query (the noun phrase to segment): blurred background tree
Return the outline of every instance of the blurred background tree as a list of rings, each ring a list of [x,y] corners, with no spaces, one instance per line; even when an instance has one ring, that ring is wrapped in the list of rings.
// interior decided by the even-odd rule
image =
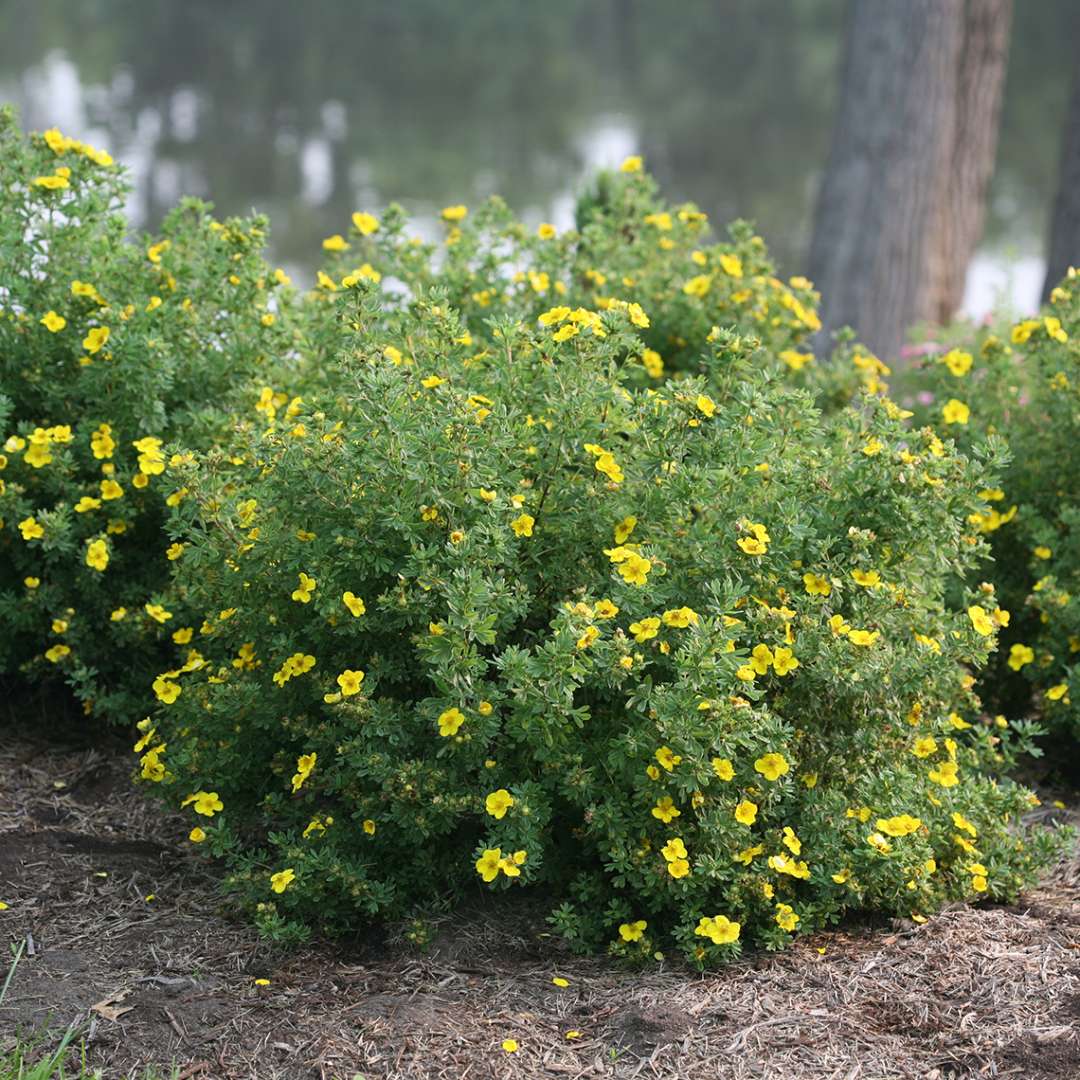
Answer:
[[[810,275],[823,293],[823,336],[851,324],[870,347],[885,356],[896,356],[912,324],[947,322],[960,308],[968,265],[982,235],[987,196],[995,158],[1011,16],[1012,0],[906,0],[902,3],[852,0],[846,39],[840,98],[829,161],[819,199],[809,263]]]

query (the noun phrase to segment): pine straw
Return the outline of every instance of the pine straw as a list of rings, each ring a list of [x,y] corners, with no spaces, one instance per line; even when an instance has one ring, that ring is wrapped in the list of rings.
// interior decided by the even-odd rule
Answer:
[[[321,944],[292,954],[276,951],[221,912],[213,877],[178,844],[187,827],[147,805],[127,784],[130,757],[118,750],[48,750],[15,740],[0,750],[0,895],[11,907],[0,915],[0,931],[34,946],[19,964],[0,1012],[0,1029],[51,1041],[71,1023],[79,1024],[88,1062],[109,1077],[132,1076],[148,1064],[176,1068],[184,1080],[195,1078],[524,1078],[545,1077],[782,1078],[1022,1077],[1026,1080],[1080,1077],[1080,863],[1074,857],[1018,905],[950,909],[922,926],[852,927],[806,940],[782,954],[757,954],[703,977],[672,967],[638,973],[567,955],[531,912],[496,908],[446,919],[427,953],[383,943]],[[513,1055],[500,1049],[508,1037],[520,1044]],[[568,989],[552,985],[555,974],[570,980]]]

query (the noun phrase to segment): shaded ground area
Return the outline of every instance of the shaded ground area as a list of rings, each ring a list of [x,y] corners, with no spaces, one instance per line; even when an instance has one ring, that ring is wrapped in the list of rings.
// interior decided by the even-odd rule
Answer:
[[[222,913],[213,878],[179,843],[187,828],[145,805],[129,785],[130,756],[118,751],[46,749],[11,739],[0,750],[0,901],[0,936],[25,947],[0,1010],[0,1053],[13,1045],[16,1032],[49,1048],[70,1024],[78,1024],[88,1062],[109,1078],[136,1075],[148,1064],[175,1069],[181,1078],[455,1078],[595,1077],[732,1078],[897,1078],[1022,1077],[1026,1080],[1068,1080],[1080,1076],[1080,862],[1073,858],[1018,906],[948,910],[923,926],[841,931],[802,941],[783,955],[758,954],[705,978],[676,969],[636,973],[569,956],[528,916],[466,915],[445,921],[427,953],[379,942],[279,953]],[[517,1040],[517,1053],[503,1052],[504,1039]]]

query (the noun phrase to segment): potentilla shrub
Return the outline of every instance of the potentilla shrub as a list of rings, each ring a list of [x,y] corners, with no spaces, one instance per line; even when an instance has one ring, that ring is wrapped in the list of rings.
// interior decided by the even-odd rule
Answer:
[[[162,531],[169,506],[188,496],[163,445],[181,436],[188,448],[206,447],[229,425],[237,387],[260,375],[268,359],[286,355],[290,331],[273,309],[285,286],[261,261],[266,224],[258,219],[219,223],[196,201],[183,202],[166,220],[160,237],[128,242],[123,206],[130,190],[126,177],[106,153],[52,131],[23,138],[9,111],[0,113],[0,625],[0,668],[32,680],[63,677],[88,709],[107,719],[132,721],[142,714],[145,675],[156,671],[173,629],[163,591],[183,547]]]
[[[485,328],[494,347],[478,360],[473,331],[439,290],[381,309],[371,275],[357,275],[320,302],[336,316],[337,345],[323,367],[325,385],[285,414],[259,399],[226,447],[183,457],[174,478],[190,495],[174,507],[169,529],[185,539],[174,582],[182,645],[152,683],[159,707],[140,726],[139,775],[166,800],[190,813],[191,842],[231,863],[229,884],[269,933],[284,940],[408,914],[474,894],[536,888],[553,903],[552,924],[573,946],[642,959],[671,944],[702,965],[732,956],[748,941],[774,948],[855,908],[922,918],[949,899],[1013,896],[1050,854],[1052,837],[1019,826],[1031,794],[991,774],[1024,741],[984,718],[971,686],[1005,618],[988,584],[947,603],[948,588],[984,555],[985,539],[969,523],[996,463],[962,456],[929,429],[912,430],[895,404],[873,396],[823,422],[808,394],[775,378],[776,363],[744,336],[717,330],[698,341],[700,376],[643,388],[624,359],[644,347],[634,308],[555,308],[530,321],[501,317]]]
[[[983,332],[970,347],[943,350],[923,362],[914,382],[921,395],[921,411],[965,448],[977,447],[989,434],[1006,440],[1011,462],[999,481],[981,492],[984,502],[972,515],[972,524],[990,539],[994,561],[992,575],[1012,616],[993,664],[985,674],[988,698],[1004,709],[1033,710],[1048,727],[1080,737],[1080,345],[1080,275],[1071,269],[1040,314],[1002,329]]]

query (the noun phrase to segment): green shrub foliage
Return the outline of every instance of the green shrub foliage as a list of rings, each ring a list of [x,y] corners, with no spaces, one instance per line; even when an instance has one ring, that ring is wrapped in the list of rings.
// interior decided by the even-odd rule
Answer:
[[[107,154],[51,131],[24,140],[8,112],[0,115],[0,502],[0,671],[20,669],[31,680],[61,675],[97,715],[131,722],[144,712],[142,674],[159,662],[168,631],[154,616],[163,602],[175,550],[163,530],[169,502],[184,498],[162,446],[179,437],[192,449],[208,448],[229,424],[229,410],[268,357],[286,351],[285,329],[270,309],[282,284],[268,274],[260,256],[266,228],[261,220],[214,222],[203,204],[186,200],[167,218],[160,237],[126,243],[123,207],[129,184]]]
[[[175,581],[197,639],[155,683],[163,705],[139,741],[143,773],[191,811],[196,840],[236,860],[231,883],[254,901],[266,926],[285,935],[307,922],[346,929],[362,915],[401,915],[436,895],[540,886],[557,901],[553,922],[571,942],[641,956],[671,938],[696,961],[724,957],[744,939],[780,946],[793,930],[820,927],[853,906],[921,916],[951,897],[1013,894],[1046,854],[1046,841],[1014,830],[1029,794],[986,775],[1011,734],[982,720],[967,668],[984,661],[1001,617],[989,584],[949,606],[945,584],[970,569],[984,546],[968,525],[987,467],[957,454],[929,430],[911,432],[893,403],[873,397],[823,423],[809,395],[776,379],[757,346],[723,330],[700,344],[703,376],[638,388],[627,360],[641,350],[633,309],[585,310],[490,324],[491,355],[477,362],[462,319],[438,292],[412,299],[406,310],[380,310],[372,288],[359,285],[338,302],[343,330],[329,382],[289,417],[249,426],[246,441],[184,467],[192,498],[176,508],[172,528],[190,538]]]
[[[139,779],[190,816],[190,841],[229,863],[229,885],[270,935],[287,941],[490,893],[529,888],[550,901],[552,926],[573,945],[642,960],[673,946],[700,965],[731,957],[747,942],[776,948],[857,908],[923,919],[948,899],[1013,896],[1052,855],[1054,837],[1019,823],[1033,796],[997,774],[1027,745],[1030,728],[985,717],[973,683],[1008,618],[977,572],[989,545],[975,522],[1004,459],[994,440],[965,454],[887,399],[880,361],[845,340],[830,373],[819,371],[805,343],[818,324],[811,284],[777,279],[761,240],[744,224],[714,244],[696,207],[668,207],[634,158],[582,199],[576,231],[524,230],[501,202],[446,208],[441,242],[416,242],[401,209],[356,214],[346,234],[326,238],[327,262],[310,294],[296,294],[261,262],[261,222],[216,224],[200,204],[183,204],[154,243],[125,244],[116,210],[123,188],[109,163],[51,133],[24,144],[8,126],[3,226],[5,423],[3,591],[30,674],[59,666],[86,696],[115,707],[95,684],[115,671],[117,701],[147,703],[136,746]],[[92,506],[108,478],[123,486],[122,498]],[[107,423],[112,457],[94,457]],[[98,351],[78,343],[109,327]]]
[[[1080,348],[1080,276],[1071,269],[1042,314],[998,331],[985,330],[970,348],[944,349],[923,362],[916,377],[926,417],[955,436],[957,444],[970,452],[993,436],[1006,436],[1011,459],[999,482],[982,491],[984,502],[970,522],[990,539],[994,564],[991,571],[1011,616],[993,664],[984,673],[987,697],[996,708],[1038,716],[1047,728],[1080,738]]]

